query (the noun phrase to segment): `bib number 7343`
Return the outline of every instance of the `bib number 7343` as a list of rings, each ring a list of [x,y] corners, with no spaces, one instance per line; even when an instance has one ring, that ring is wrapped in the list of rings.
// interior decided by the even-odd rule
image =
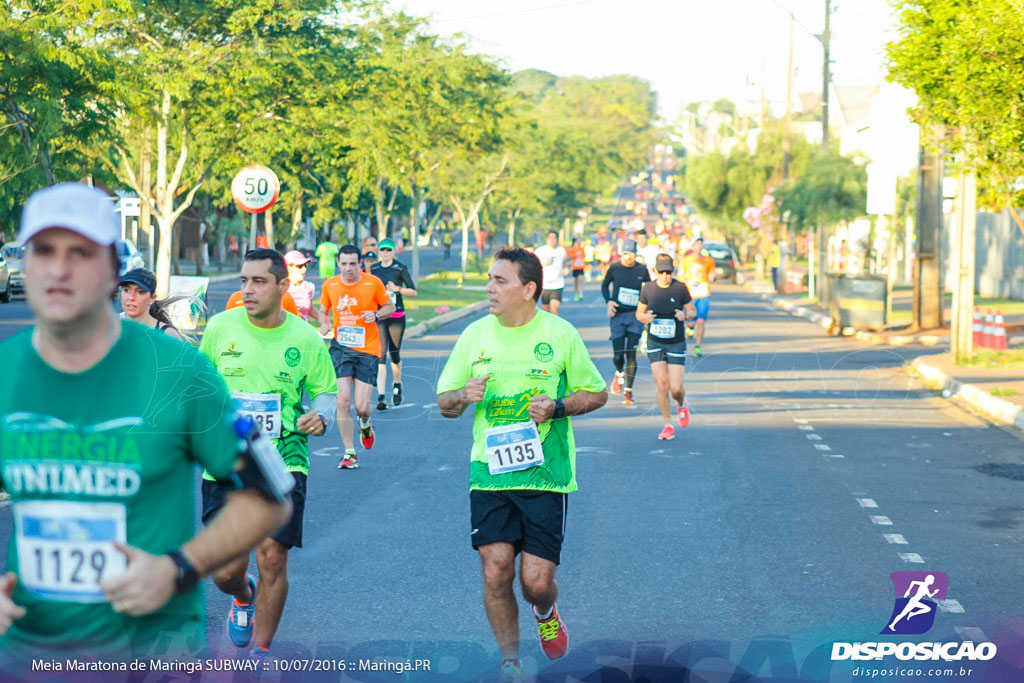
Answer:
[[[499,474],[527,469],[544,464],[544,455],[536,424],[531,421],[486,429],[485,445],[490,474]]]

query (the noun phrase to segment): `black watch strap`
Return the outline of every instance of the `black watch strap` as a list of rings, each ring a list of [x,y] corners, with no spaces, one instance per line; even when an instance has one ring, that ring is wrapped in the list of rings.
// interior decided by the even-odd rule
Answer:
[[[190,591],[198,584],[199,578],[198,572],[189,560],[180,549],[178,549],[167,554],[170,559],[174,562],[176,568],[175,583],[175,589],[176,593],[182,593]]]
[[[561,398],[556,400],[555,405],[555,410],[552,419],[563,419],[565,416],[565,407],[564,402]]]

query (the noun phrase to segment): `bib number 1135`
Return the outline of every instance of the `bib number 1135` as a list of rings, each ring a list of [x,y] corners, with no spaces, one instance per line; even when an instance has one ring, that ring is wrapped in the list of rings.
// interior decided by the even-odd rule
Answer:
[[[527,469],[544,464],[544,455],[536,425],[533,421],[486,429],[485,439],[489,470],[491,474],[499,474]]]

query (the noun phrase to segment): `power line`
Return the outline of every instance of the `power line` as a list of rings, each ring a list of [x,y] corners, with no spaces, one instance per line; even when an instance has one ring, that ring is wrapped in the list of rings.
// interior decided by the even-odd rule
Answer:
[[[820,40],[820,36],[796,18],[794,13],[788,9],[777,0],[772,0],[775,5],[789,16],[792,17],[796,24],[805,30],[809,34],[816,39]]]
[[[492,18],[532,13],[567,7],[593,4],[603,0],[576,0],[578,1],[543,6],[518,10],[514,10],[490,14],[456,18],[438,19],[432,23],[442,23]]]

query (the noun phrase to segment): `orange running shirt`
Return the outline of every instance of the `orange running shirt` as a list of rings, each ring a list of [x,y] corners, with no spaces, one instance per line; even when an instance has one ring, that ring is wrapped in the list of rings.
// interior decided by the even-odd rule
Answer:
[[[390,298],[382,281],[375,276],[362,272],[358,283],[350,285],[343,282],[341,276],[337,275],[326,280],[322,286],[321,311],[331,311],[334,338],[341,345],[356,351],[380,357],[381,347],[376,321],[366,322],[361,315],[366,311],[376,311],[390,303]]]
[[[585,268],[584,251],[582,247],[569,248],[569,255],[571,259],[571,268],[574,270],[581,270]]]
[[[298,310],[294,300],[288,292],[284,292],[281,303],[283,310],[298,316]],[[243,296],[241,291],[235,291],[229,298],[224,310],[230,310],[234,308],[244,306]]]
[[[715,269],[715,262],[711,257],[690,251],[683,258],[680,264],[682,279],[687,285],[692,297],[696,299],[710,296],[710,278]]]

